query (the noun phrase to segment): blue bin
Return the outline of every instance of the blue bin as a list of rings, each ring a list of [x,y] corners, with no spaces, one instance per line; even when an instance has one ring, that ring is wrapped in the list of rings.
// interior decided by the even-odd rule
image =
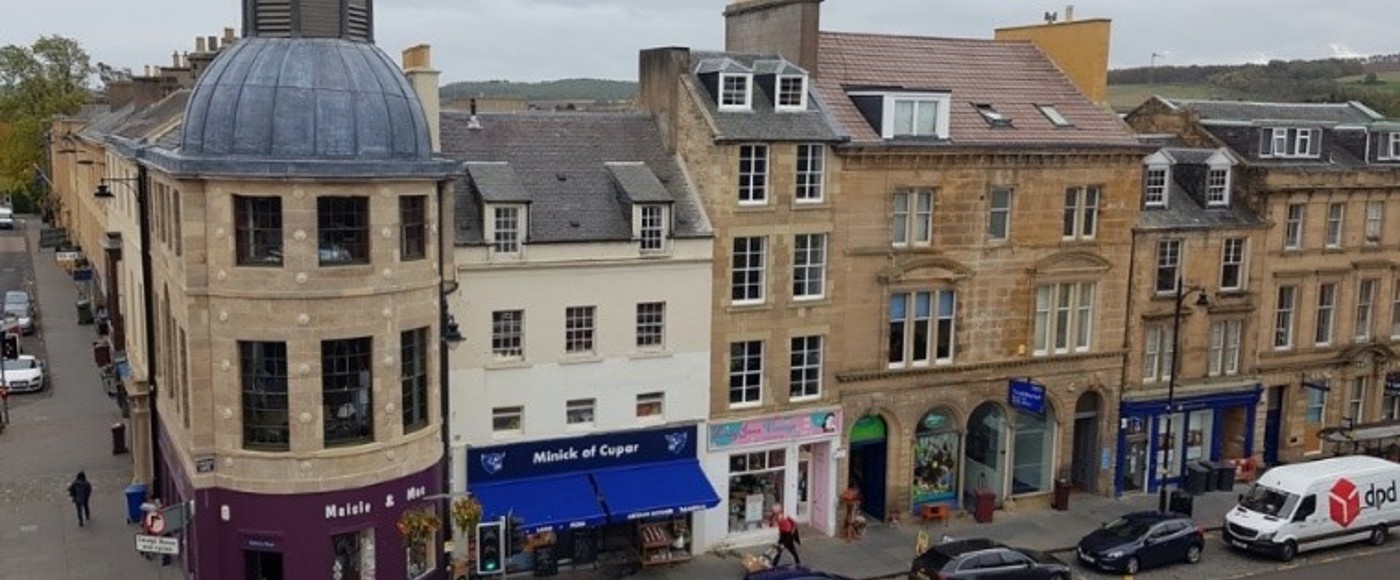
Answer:
[[[128,523],[136,523],[141,521],[143,516],[141,510],[141,506],[145,501],[148,488],[146,484],[136,483],[125,488],[125,492]]]

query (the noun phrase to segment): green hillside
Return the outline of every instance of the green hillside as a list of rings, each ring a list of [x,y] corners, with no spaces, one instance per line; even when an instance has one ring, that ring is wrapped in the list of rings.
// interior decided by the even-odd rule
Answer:
[[[1204,84],[1124,84],[1107,86],[1109,105],[1116,111],[1130,111],[1155,95],[1171,98],[1184,99],[1237,99],[1239,94],[1231,90]]]
[[[578,78],[536,82],[515,82],[502,80],[457,82],[445,85],[439,90],[442,99],[464,98],[476,96],[522,96],[531,101],[594,101],[607,102],[631,100],[635,94],[637,86],[636,82],[599,79]]]
[[[1396,59],[1390,56],[1365,59],[1337,59],[1278,61],[1233,65],[1209,65],[1142,67],[1109,71],[1109,101],[1115,110],[1130,111],[1154,94],[1166,97],[1291,102],[1330,102],[1359,101],[1387,116],[1400,118],[1400,72],[1393,71]]]

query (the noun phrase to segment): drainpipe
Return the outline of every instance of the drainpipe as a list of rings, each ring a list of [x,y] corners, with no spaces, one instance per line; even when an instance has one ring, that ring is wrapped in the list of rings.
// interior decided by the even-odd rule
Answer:
[[[1121,426],[1125,418],[1122,412],[1126,389],[1129,383],[1130,371],[1128,362],[1132,354],[1133,336],[1133,328],[1132,321],[1135,315],[1134,305],[1136,304],[1135,291],[1136,266],[1137,262],[1138,232],[1136,226],[1131,229],[1130,248],[1124,326],[1125,332],[1122,343],[1123,361],[1120,378],[1115,416],[1120,424],[1110,431],[1117,434],[1122,432]],[[1119,454],[1122,450],[1116,434],[1111,448],[1115,450],[1110,485],[1113,497],[1120,497],[1119,480]]]
[[[449,236],[455,236],[455,224],[445,223],[447,191],[452,181],[439,181],[436,188],[439,226],[437,239],[439,268],[439,321],[437,338],[439,346],[439,387],[440,429],[443,453],[441,471],[443,527],[441,540],[437,545],[437,561],[442,563],[449,576],[452,572],[453,560],[458,554],[448,554],[446,550],[447,539],[453,530],[451,510],[452,495],[451,490],[451,436],[449,426],[449,406],[450,402],[449,379],[450,361],[449,351],[451,344],[446,339],[449,320],[448,296],[456,290],[456,282],[448,288],[448,266],[455,268],[455,260],[447,260],[445,239]]]
[[[143,164],[137,162],[137,204],[139,239],[141,246],[140,259],[143,285],[142,298],[144,302],[143,315],[145,329],[144,346],[147,369],[147,397],[150,416],[151,459],[152,479],[149,489],[153,497],[163,498],[162,482],[163,460],[160,445],[160,420],[156,379],[154,302],[153,275],[152,271],[149,206],[148,202],[149,184],[148,168]]]

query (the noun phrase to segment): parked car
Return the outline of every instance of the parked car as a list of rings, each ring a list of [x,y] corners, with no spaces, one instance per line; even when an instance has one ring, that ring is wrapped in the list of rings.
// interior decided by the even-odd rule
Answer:
[[[20,355],[18,359],[3,361],[3,383],[11,393],[36,392],[44,388],[46,381],[46,370],[43,362],[32,355]]]
[[[781,567],[772,568],[751,573],[745,576],[745,580],[851,580],[846,577],[830,573],[799,567]]]
[[[913,580],[950,580],[973,579],[981,580],[1006,579],[1023,579],[1068,580],[1071,575],[1070,567],[1055,557],[1038,551],[1010,547],[988,539],[969,539],[949,542],[933,546],[915,558],[908,579]]]
[[[4,208],[0,207],[0,230],[12,230],[16,228],[16,221],[13,212],[10,208]]]
[[[23,334],[28,335],[34,333],[33,313],[33,303],[28,293],[21,290],[6,291],[3,307],[3,316],[7,318],[13,316],[19,329]]]
[[[1084,564],[1098,569],[1134,575],[1141,569],[1182,562],[1195,564],[1201,560],[1204,546],[1204,530],[1184,515],[1156,512],[1138,512],[1126,515],[1090,533],[1079,542],[1077,550],[1078,559]]]

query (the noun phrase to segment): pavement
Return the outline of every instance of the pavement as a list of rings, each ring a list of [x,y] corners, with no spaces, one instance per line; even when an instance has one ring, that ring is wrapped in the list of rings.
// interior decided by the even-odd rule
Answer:
[[[805,566],[857,580],[878,580],[904,577],[911,565],[918,533],[925,530],[936,544],[944,539],[990,538],[1006,544],[1049,552],[1070,563],[1072,551],[1080,538],[1126,512],[1156,510],[1158,495],[1138,494],[1115,498],[1079,493],[1072,495],[1068,512],[1045,509],[995,512],[992,523],[979,524],[968,514],[956,514],[947,522],[924,524],[914,522],[900,525],[876,524],[867,528],[863,537],[853,542],[824,536],[812,529],[802,529],[803,544],[799,548]],[[764,547],[705,554],[673,567],[646,569],[628,578],[653,580],[739,579],[744,575],[740,563],[744,553],[760,553]],[[1215,492],[1195,497],[1193,519],[1209,531],[1216,531],[1223,523],[1224,515],[1235,505],[1236,493]],[[560,574],[563,580],[612,579],[618,577],[601,570],[581,569]],[[1244,493],[1246,486],[1236,486],[1237,493]],[[791,562],[786,554],[783,561]]]
[[[178,577],[173,570],[139,557],[134,550],[135,527],[126,524],[124,489],[132,480],[131,455],[112,455],[110,426],[123,420],[115,403],[103,392],[91,346],[97,338],[94,325],[77,325],[77,286],[68,274],[56,264],[52,250],[38,250],[38,219],[25,218],[26,228],[15,232],[0,232],[0,282],[5,290],[29,285],[40,312],[36,336],[24,338],[23,349],[47,360],[49,385],[41,393],[12,395],[9,400],[10,423],[0,435],[0,580],[38,580]],[[85,470],[94,488],[90,503],[93,520],[84,528],[77,525],[75,510],[66,493],[67,486],[79,470]]]

